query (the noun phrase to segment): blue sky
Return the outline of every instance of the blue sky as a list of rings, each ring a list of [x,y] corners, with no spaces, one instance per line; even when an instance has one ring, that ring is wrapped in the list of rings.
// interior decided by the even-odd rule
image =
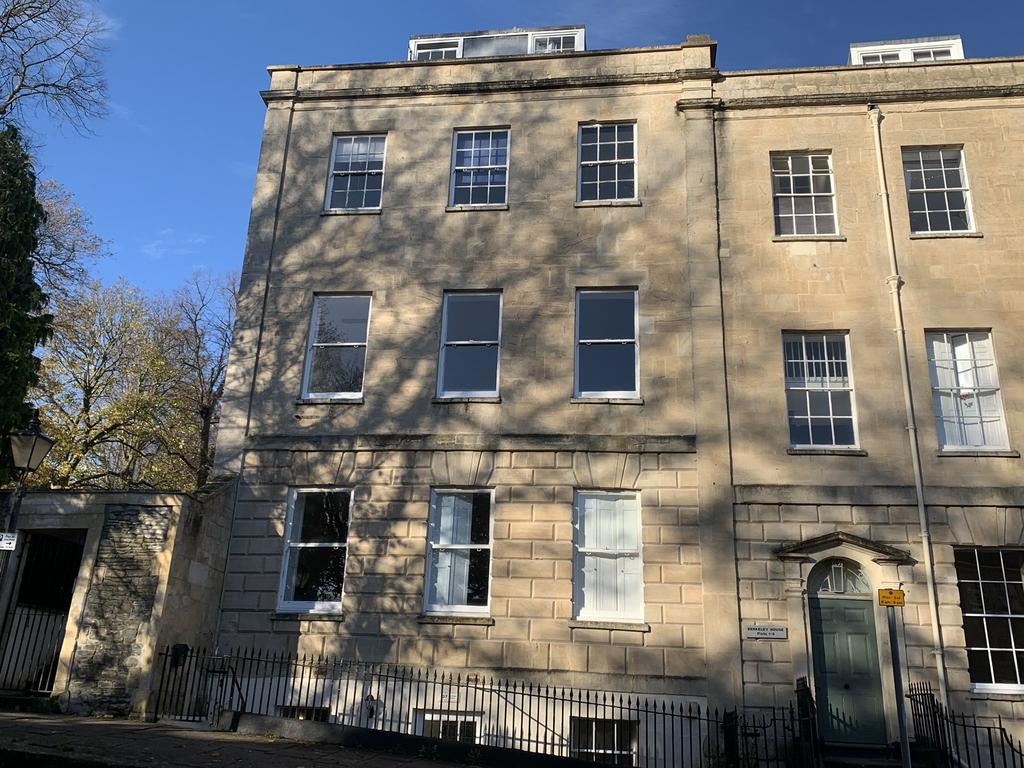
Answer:
[[[34,126],[40,176],[56,179],[69,188],[92,218],[96,232],[111,242],[112,256],[95,267],[104,282],[123,277],[151,292],[172,288],[197,269],[225,272],[240,269],[264,110],[258,91],[269,83],[265,68],[269,64],[314,64],[402,60],[409,34],[571,23],[586,24],[588,49],[678,43],[688,34],[709,33],[719,42],[718,66],[725,70],[845,63],[850,41],[961,33],[968,57],[1024,54],[1024,0],[983,0],[968,5],[950,0],[861,0],[857,2],[794,0],[588,0],[508,2],[397,0],[385,3],[204,0],[97,0],[97,7],[110,19],[113,30],[106,59],[110,93],[110,116],[93,124],[94,135],[82,136],[39,123]]]

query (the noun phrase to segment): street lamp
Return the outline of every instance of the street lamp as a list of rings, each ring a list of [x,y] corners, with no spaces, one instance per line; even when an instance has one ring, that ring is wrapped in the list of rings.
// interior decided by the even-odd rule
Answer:
[[[36,471],[53,446],[55,441],[41,431],[38,414],[36,410],[28,428],[13,432],[10,436],[14,465],[19,472],[19,483],[27,474]]]
[[[28,427],[10,434],[11,447],[16,476],[16,480],[10,512],[4,529],[6,533],[15,533],[18,515],[24,493],[24,481],[27,475],[37,470],[53,446],[55,441],[42,432],[38,416],[38,410],[36,410]],[[3,544],[3,559],[0,563],[0,589],[2,587],[7,565],[13,554],[17,541],[16,537],[5,536],[0,538]]]

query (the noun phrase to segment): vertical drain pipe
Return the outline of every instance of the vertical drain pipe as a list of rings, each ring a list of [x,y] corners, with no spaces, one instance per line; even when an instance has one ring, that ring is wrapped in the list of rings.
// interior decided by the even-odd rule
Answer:
[[[893,230],[891,208],[882,149],[881,132],[882,114],[877,105],[870,104],[868,110],[873,129],[879,187],[889,260],[890,274],[886,279],[889,288],[899,350],[901,376],[916,495],[931,619],[933,654],[938,676],[940,699],[943,705],[948,707],[948,687],[938,608],[937,591],[934,573],[930,528],[926,507],[916,419],[914,409],[901,297],[902,279],[899,273]]]

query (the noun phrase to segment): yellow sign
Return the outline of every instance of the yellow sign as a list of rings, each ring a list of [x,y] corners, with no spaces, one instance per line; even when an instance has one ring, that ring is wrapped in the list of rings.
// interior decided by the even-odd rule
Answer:
[[[884,606],[905,607],[905,594],[903,590],[895,589],[879,589],[878,592],[879,605]]]

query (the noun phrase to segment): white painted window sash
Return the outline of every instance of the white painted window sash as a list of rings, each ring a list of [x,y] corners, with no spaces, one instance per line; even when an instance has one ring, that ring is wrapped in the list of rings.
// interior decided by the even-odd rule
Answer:
[[[634,492],[577,491],[574,504],[574,617],[581,620],[607,620],[631,622],[640,622],[644,620],[641,513],[639,494]],[[616,539],[621,543],[623,537],[632,538],[635,547],[588,546],[583,538],[601,535],[599,531],[586,533],[585,516],[607,535],[609,525]],[[597,572],[602,562],[614,570],[614,594],[597,594],[596,590],[607,582],[599,578]],[[603,609],[585,605],[587,603],[614,603],[615,609]],[[588,502],[595,504],[590,513],[586,512]],[[632,511],[628,510],[625,505],[631,505]]]
[[[838,216],[835,189],[835,179],[830,151],[811,152],[772,153],[770,159],[774,204],[773,216],[776,236],[783,237],[805,237],[818,235],[831,236],[838,234]],[[794,177],[807,175],[811,184],[810,192],[795,192]],[[793,160],[798,157],[807,157],[808,170],[806,174],[793,171]],[[814,179],[828,177],[829,192],[815,192],[814,187]],[[810,200],[811,213],[796,213],[797,200]],[[809,219],[812,226],[811,232],[798,232],[797,221]],[[831,211],[817,212],[819,201],[829,200]],[[782,220],[790,220],[793,232],[782,232]],[[779,209],[783,200],[790,202],[790,212],[780,213]],[[820,168],[815,168],[815,162],[824,159],[827,169],[824,173]],[[783,179],[789,179],[789,192],[780,189]],[[786,170],[776,169],[777,161],[785,161]],[[829,224],[819,226],[819,218],[828,220]]]
[[[799,418],[807,423],[809,441],[805,443],[794,441],[790,432],[790,447],[800,449],[820,449],[824,448],[857,449],[859,445],[859,433],[850,341],[848,332],[823,331],[819,332],[783,332],[785,393],[803,393],[808,416]],[[830,357],[828,348],[829,338],[838,336],[843,339],[845,351],[845,384],[833,381],[828,367],[839,359]],[[825,374],[820,386],[797,385],[790,382],[785,367],[792,363],[799,364],[804,371],[804,379],[815,379],[819,377],[809,375],[810,367],[815,364],[825,365]],[[812,420],[817,419],[829,419],[833,441],[829,443],[817,443],[813,441]],[[829,412],[827,416],[811,414],[810,394],[823,392],[828,394]],[[832,393],[848,393],[850,402],[850,415],[836,415]],[[852,442],[846,443],[839,442],[836,436],[837,421],[850,421],[853,438]],[[808,339],[819,340],[824,344],[824,360],[813,359],[807,349]],[[792,360],[786,357],[786,345],[799,340],[801,347],[801,358]],[[788,403],[787,401],[787,431],[789,431]]]
[[[295,529],[295,511],[300,496],[314,494],[339,493],[348,494],[349,500],[347,526],[351,527],[351,515],[352,493],[349,488],[333,488],[309,487],[307,488],[289,488],[288,493],[284,548],[282,560],[277,600],[278,610],[284,612],[319,614],[340,614],[342,610],[348,563],[347,542],[309,542],[295,541],[299,534]],[[292,553],[298,550],[315,548],[332,549],[341,549],[345,551],[345,573],[342,580],[342,593],[336,601],[296,601],[287,594],[288,580],[291,569]]]
[[[622,289],[611,288],[607,289],[577,289],[576,304],[574,360],[574,397],[625,398],[639,398],[640,366],[639,329],[639,310],[638,291],[634,289]],[[634,346],[634,387],[630,390],[614,390],[610,391],[589,389],[583,386],[580,375],[579,354],[581,346],[606,345],[628,345]],[[633,328],[633,336],[628,338],[581,338],[580,323],[580,304],[588,296],[603,293],[631,293],[633,298],[634,319]]]
[[[499,291],[468,291],[464,292],[446,292],[443,297],[441,340],[438,369],[437,394],[438,399],[462,397],[497,397],[500,392],[502,324],[503,312],[503,294]],[[459,341],[448,341],[448,306],[450,296],[465,296],[463,295],[492,296],[497,297],[497,339],[478,339]],[[493,347],[497,348],[495,378],[495,386],[493,390],[465,390],[447,389],[445,381],[446,354],[448,349],[461,346],[468,347]]]
[[[942,146],[902,148],[902,160],[907,197],[908,211],[911,216],[911,230],[912,234],[955,233],[972,233],[976,231],[976,225],[968,174],[966,168],[966,157],[962,147]],[[953,229],[951,212],[960,210],[951,208],[948,203],[948,193],[962,194],[964,198],[964,210],[967,220],[967,228]],[[924,195],[926,228],[914,228],[910,197],[914,194]],[[927,187],[924,179],[920,187],[913,185],[911,173],[921,173],[923,180],[927,171],[941,171],[943,178],[943,187]],[[936,169],[926,169],[924,163],[924,152],[936,152],[940,153],[940,167]],[[933,229],[931,225],[931,213],[944,213],[949,224],[949,229]],[[928,201],[928,194],[942,194],[945,201],[944,208],[930,208]],[[946,170],[958,170],[961,183],[957,186],[950,186],[946,178]],[[959,159],[959,165],[947,167],[943,152],[951,153],[956,152]]]
[[[302,396],[306,398],[349,400],[362,398],[365,387],[365,378],[373,299],[371,294],[315,294],[313,298],[313,306],[308,334],[306,357],[303,373]],[[322,392],[311,390],[311,377],[316,349],[334,348],[361,348],[366,350],[363,359],[363,372],[360,389],[356,391]],[[348,297],[367,298],[366,323],[366,342],[319,342],[317,338],[319,331],[319,314],[324,302],[336,298],[345,298]]]
[[[383,203],[383,187],[387,158],[387,133],[374,133],[372,134],[343,134],[335,135],[332,142],[332,149],[330,157],[330,165],[325,196],[324,210],[328,212],[333,211],[374,211],[381,210]],[[355,175],[379,176],[381,180],[380,191],[380,202],[374,206],[342,207],[332,207],[333,182],[336,177],[354,176]],[[359,138],[374,139],[383,139],[383,149],[380,169],[367,170],[335,170],[336,162],[339,148],[346,141]]]
[[[933,405],[940,450],[1008,450],[1009,443],[992,333],[987,330],[949,330],[926,332],[929,365],[932,381]],[[975,379],[980,363],[990,363],[991,382],[984,385]],[[969,424],[975,424],[985,437],[982,443],[970,443],[968,434]],[[958,355],[954,340],[963,336],[970,351],[967,355]],[[986,415],[982,414],[981,405],[985,397],[991,398],[996,407],[994,412]],[[987,343],[991,357],[980,357],[975,346],[981,341]],[[938,364],[942,364],[951,382],[945,385],[939,380]],[[955,404],[954,413],[943,413],[941,405],[943,401]],[[973,402],[978,414],[968,416],[966,412],[966,402]],[[941,357],[936,357],[933,351],[937,346],[941,351]],[[947,423],[957,431],[949,435]]]
[[[606,121],[582,123],[578,126],[577,141],[578,158],[577,169],[577,202],[596,205],[614,202],[629,202],[639,200],[639,141],[637,123],[633,121]],[[616,138],[613,143],[618,154],[617,146],[621,143],[631,143],[627,141],[619,141],[617,133],[619,126],[630,126],[632,130],[633,157],[627,159],[583,160],[583,131],[587,128],[597,128],[599,139],[601,127],[616,127]],[[600,166],[632,165],[633,171],[633,195],[629,197],[600,198]],[[582,196],[583,171],[587,167],[594,167],[598,169],[598,198],[584,200]],[[599,156],[601,144],[599,140],[596,145]],[[618,181],[616,180],[616,193],[618,193]]]
[[[494,489],[469,488],[471,489],[446,488],[432,490],[429,511],[423,608],[425,614],[446,615],[489,615],[490,611],[491,585],[493,577],[492,545],[493,541],[494,509]],[[471,552],[474,551],[487,551],[488,565],[487,602],[481,606],[442,601],[437,593],[437,573],[433,562],[435,553],[458,552]],[[464,544],[450,543],[442,544],[434,539],[440,532],[440,498],[452,494],[485,494],[489,496],[488,535],[486,544]],[[447,592],[451,593],[450,573]],[[467,589],[468,587],[468,560],[467,562]]]
[[[511,131],[508,126],[489,128],[458,129],[454,131],[452,143],[452,157],[449,190],[449,206],[454,208],[467,209],[505,208],[509,206],[511,142]],[[491,171],[505,171],[505,200],[501,203],[455,203],[457,176],[459,172],[487,172],[488,176],[487,190],[489,198]],[[505,152],[505,163],[485,166],[463,165],[458,165],[458,140],[460,136],[467,135],[474,136],[480,133],[490,133],[492,142],[494,133],[504,133],[506,137]],[[468,188],[471,196],[475,185],[471,184]],[[488,145],[488,154],[492,152],[492,144]]]

